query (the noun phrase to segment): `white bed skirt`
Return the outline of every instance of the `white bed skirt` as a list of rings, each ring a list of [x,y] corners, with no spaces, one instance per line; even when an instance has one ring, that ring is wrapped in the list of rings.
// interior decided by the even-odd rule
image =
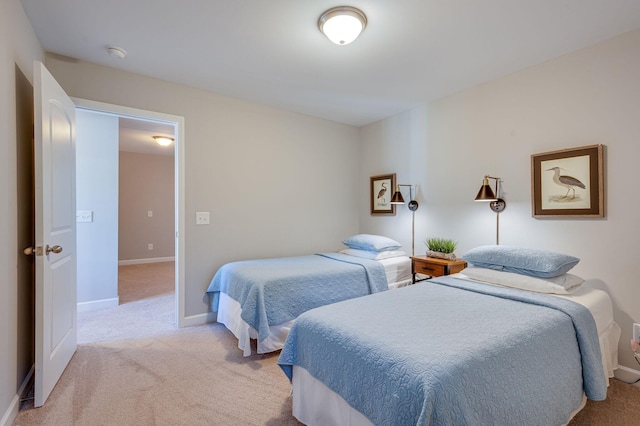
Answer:
[[[371,426],[372,424],[365,416],[353,408],[339,395],[332,391],[321,382],[315,378],[304,368],[294,365],[292,376],[292,389],[293,401],[292,412],[293,416],[305,425],[338,425],[361,426]]]
[[[313,377],[306,369],[293,365],[293,374],[292,390],[293,400],[292,413],[294,417],[307,426],[327,426],[332,425],[369,426],[373,425],[365,416],[353,408],[339,395],[328,388],[321,382]],[[567,423],[586,405],[587,399],[584,393],[581,404],[569,417]]]
[[[223,324],[235,335],[238,340],[238,348],[242,350],[245,357],[251,355],[251,350],[250,339],[257,339],[257,331],[246,323],[241,317],[242,310],[240,304],[225,293],[220,292],[219,307],[217,321]],[[275,351],[281,349],[294,321],[290,321],[286,323],[269,327],[269,335],[265,340],[257,342],[257,352],[261,354]]]

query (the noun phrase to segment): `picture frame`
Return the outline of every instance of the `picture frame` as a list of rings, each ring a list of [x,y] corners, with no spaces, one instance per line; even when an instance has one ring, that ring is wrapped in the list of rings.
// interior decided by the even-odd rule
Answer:
[[[395,215],[395,205],[390,202],[396,187],[396,173],[388,174],[373,176],[370,177],[370,199],[371,215]]]
[[[535,154],[531,156],[532,178],[532,216],[538,218],[601,218],[605,215],[604,206],[603,145],[598,144]]]

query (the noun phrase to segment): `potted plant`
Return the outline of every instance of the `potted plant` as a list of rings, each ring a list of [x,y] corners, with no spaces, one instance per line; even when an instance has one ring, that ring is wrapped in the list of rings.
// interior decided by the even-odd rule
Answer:
[[[426,253],[428,257],[433,257],[445,259],[450,260],[455,260],[456,258],[454,252],[457,245],[456,241],[450,239],[438,238],[426,238],[425,244],[427,247],[427,251]]]

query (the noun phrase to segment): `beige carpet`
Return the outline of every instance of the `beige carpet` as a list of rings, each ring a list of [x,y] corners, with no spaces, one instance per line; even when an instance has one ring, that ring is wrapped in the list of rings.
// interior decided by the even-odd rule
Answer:
[[[165,262],[129,265],[121,265],[118,269],[118,293],[120,304],[124,304],[163,294],[175,293],[175,262]]]
[[[70,364],[45,405],[40,408],[21,411],[14,425],[278,425],[299,424],[291,415],[290,387],[288,381],[277,365],[277,355],[243,358],[234,338],[222,325],[189,328],[176,333],[153,338],[80,345]]]
[[[119,276],[118,293],[120,304],[117,308],[78,313],[77,321],[78,325],[78,333],[77,340],[79,344],[142,338],[162,335],[176,331],[175,312],[175,262],[170,262],[153,263],[119,266],[118,271]]]
[[[605,401],[588,401],[586,407],[576,415],[569,424],[569,426],[636,426],[640,425],[640,387],[630,385],[614,379],[610,383]]]
[[[233,335],[219,324],[179,329],[175,327],[175,298],[173,292],[173,262],[120,266],[119,296],[121,303],[119,307],[78,314],[78,349],[45,405],[36,409],[28,407],[19,413],[14,425],[300,425],[292,416],[289,382],[276,364],[278,354],[260,355],[244,358]]]
[[[77,341],[80,344],[143,338],[165,335],[176,331],[175,314],[175,294],[165,294],[152,298],[148,298],[121,305],[116,308],[89,312],[80,312],[77,317],[78,329]]]
[[[289,382],[276,364],[278,354],[243,357],[232,334],[220,324],[176,329],[174,325],[173,294],[166,294],[166,287],[159,286],[160,296],[153,297],[153,291],[143,285],[142,298],[114,308],[95,312],[79,321],[79,339],[88,343],[79,344],[77,351],[45,405],[39,409],[28,408],[21,411],[13,425],[300,425],[292,416]],[[598,425],[640,425],[640,388],[612,380],[608,400],[601,402],[590,401],[569,426]],[[142,281],[149,279],[140,275]]]

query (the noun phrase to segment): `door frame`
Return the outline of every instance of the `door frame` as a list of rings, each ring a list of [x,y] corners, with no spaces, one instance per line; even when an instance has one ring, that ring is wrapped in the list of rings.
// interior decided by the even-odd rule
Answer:
[[[174,205],[175,211],[175,252],[176,261],[175,266],[175,290],[176,298],[175,302],[176,322],[179,329],[188,325],[185,315],[185,199],[185,169],[184,164],[185,154],[184,117],[152,111],[71,97],[73,101],[79,109],[137,119],[161,121],[176,125],[176,135],[174,149],[174,164],[175,170],[174,175],[175,197]]]

